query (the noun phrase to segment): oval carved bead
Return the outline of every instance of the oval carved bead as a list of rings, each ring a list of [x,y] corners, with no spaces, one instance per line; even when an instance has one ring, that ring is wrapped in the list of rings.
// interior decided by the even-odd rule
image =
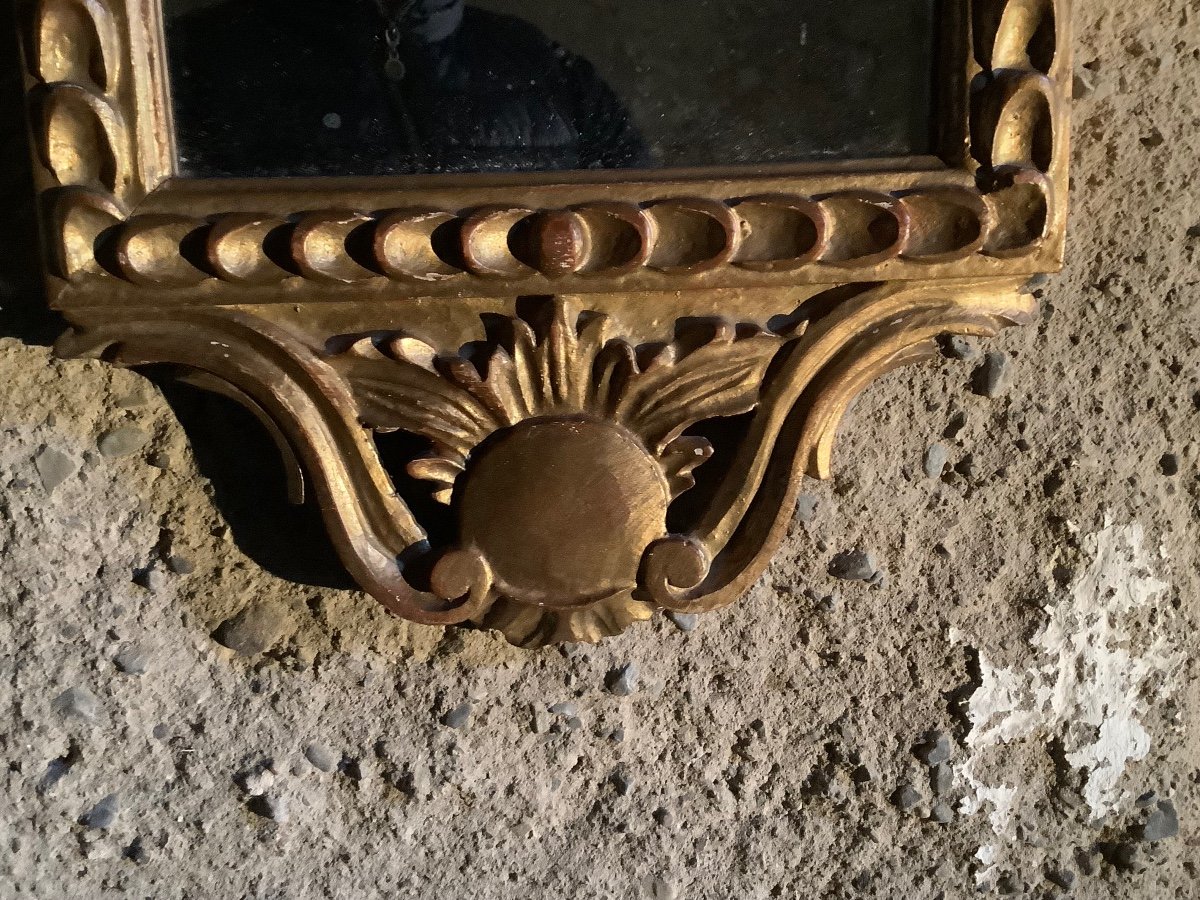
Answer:
[[[112,194],[120,194],[129,183],[128,158],[125,149],[125,130],[119,114],[106,99],[79,85],[61,83],[49,87],[43,99],[44,133],[43,160],[59,184],[101,188]]]
[[[452,213],[440,210],[404,210],[388,214],[375,229],[374,242],[375,257],[383,273],[392,278],[428,281],[444,280],[463,273],[463,269],[452,261],[462,256],[452,229],[458,218]]]
[[[535,271],[532,267],[523,262],[514,254],[509,242],[510,235],[517,225],[533,214],[533,210],[522,208],[491,208],[478,211],[468,217],[462,226],[461,235],[462,252],[467,269],[474,274],[497,278],[517,278],[532,275]]]
[[[134,283],[173,286],[194,285],[208,278],[209,274],[184,257],[183,250],[188,240],[204,224],[194,219],[166,214],[138,216],[127,221],[118,230],[113,248],[116,265],[123,276]]]
[[[1010,69],[1031,68],[1046,74],[1052,69],[1057,53],[1057,19],[1052,0],[1010,0],[1004,5],[996,30],[990,57],[991,69]]]
[[[991,225],[991,207],[974,191],[949,189],[943,190],[920,191],[901,197],[900,202],[906,210],[910,225],[902,253],[905,258],[926,263],[943,263],[965,258],[978,252],[983,246]]]
[[[637,204],[616,202],[597,202],[577,207],[572,210],[582,222],[588,237],[589,252],[578,272],[582,274],[597,274],[616,276],[632,272],[646,265],[657,233],[655,221]]]
[[[893,195],[870,191],[855,191],[832,195],[821,200],[821,207],[830,220],[831,237],[821,257],[821,262],[842,267],[874,265],[896,258],[907,242],[910,224],[908,210]]]
[[[55,196],[52,207],[53,215],[60,227],[59,242],[56,248],[56,270],[61,276],[69,279],[84,273],[97,274],[104,273],[96,258],[96,247],[101,235],[120,224],[127,214],[110,195],[79,188],[61,188]]]
[[[1044,238],[1051,219],[1050,186],[1045,176],[1035,171],[1019,169],[997,173],[996,187],[985,196],[993,222],[983,249],[987,255],[999,258],[1009,258],[1031,253]]]
[[[738,203],[735,209],[741,221],[742,239],[733,263],[745,269],[768,272],[793,270],[816,260],[826,251],[829,239],[828,217],[820,204],[806,198],[779,196],[762,196],[748,198]]]
[[[112,15],[106,6],[96,0],[43,0],[39,11],[36,56],[37,75],[46,83],[67,82],[93,86],[99,91],[112,94],[116,88],[120,64],[119,41]]]
[[[247,213],[227,216],[215,223],[209,231],[206,243],[207,261],[217,277],[229,282],[247,284],[270,284],[286,278],[290,273],[273,259],[267,251],[273,235],[288,227],[283,220],[259,214]]]
[[[980,121],[980,143],[992,167],[1013,166],[1032,167],[1048,173],[1055,155],[1055,133],[1050,81],[1043,75],[1026,74],[1002,78],[984,102],[984,114]]]
[[[373,278],[375,274],[359,262],[352,247],[354,238],[372,225],[374,220],[362,213],[350,211],[314,212],[302,217],[295,225],[291,238],[292,256],[301,275],[319,281],[348,284]]]
[[[517,258],[533,269],[549,278],[559,278],[574,274],[584,267],[591,255],[591,236],[587,223],[573,210],[553,210],[536,213],[518,222],[509,234],[509,247]]]
[[[741,224],[736,214],[727,204],[703,199],[663,200],[650,206],[647,211],[655,223],[654,239],[647,266],[671,274],[695,274],[710,271],[728,263],[735,256],[741,241]]]

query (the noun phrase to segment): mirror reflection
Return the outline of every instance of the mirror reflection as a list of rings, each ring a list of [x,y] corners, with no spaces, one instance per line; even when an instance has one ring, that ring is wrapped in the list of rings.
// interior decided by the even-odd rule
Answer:
[[[586,0],[558,4],[524,0],[162,0],[180,171],[192,177],[423,174],[750,166],[832,159],[880,158],[933,152],[936,0]]]

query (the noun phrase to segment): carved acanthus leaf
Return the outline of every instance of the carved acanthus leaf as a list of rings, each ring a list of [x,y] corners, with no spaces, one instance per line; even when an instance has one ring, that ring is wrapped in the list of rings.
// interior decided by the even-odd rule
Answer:
[[[630,374],[628,385],[615,411],[616,417],[657,450],[661,450],[691,425],[710,418],[730,416],[749,411],[755,406],[767,368],[781,346],[780,338],[758,331],[752,336],[736,339],[725,333],[679,360],[669,353],[660,355],[643,372]]]
[[[716,323],[713,337],[688,351],[678,342],[666,344],[646,365],[639,365],[635,349],[627,340],[611,337],[611,319],[592,315],[580,327],[566,303],[558,301],[549,323],[540,336],[520,318],[512,321],[511,347],[496,346],[487,358],[486,373],[461,355],[445,355],[413,337],[393,337],[378,343],[361,341],[333,361],[349,382],[358,401],[363,423],[377,430],[403,430],[426,437],[461,465],[473,448],[494,431],[539,416],[584,415],[616,421],[641,438],[650,450],[661,454],[690,425],[709,418],[735,415],[753,409],[767,368],[784,341],[759,329],[741,337],[728,323]],[[680,458],[688,464],[677,473],[685,483],[691,470],[708,456],[689,443]]]
[[[361,421],[378,431],[403,431],[429,438],[436,446],[464,460],[474,446],[489,433],[503,424],[493,414],[466,390],[444,377],[402,357],[393,359],[380,355],[373,359],[352,354],[340,360],[342,370],[351,385],[358,403]]]

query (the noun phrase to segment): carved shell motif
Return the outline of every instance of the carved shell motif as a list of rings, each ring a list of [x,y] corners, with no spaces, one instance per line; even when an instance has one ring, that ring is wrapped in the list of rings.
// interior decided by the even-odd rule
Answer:
[[[448,356],[408,335],[360,341],[333,362],[352,387],[363,423],[378,431],[403,431],[429,439],[433,453],[408,465],[409,475],[434,483],[434,497],[453,507],[459,526],[458,546],[443,556],[431,575],[435,593],[447,597],[488,595],[479,624],[504,631],[512,642],[527,645],[566,640],[596,640],[651,616],[654,608],[638,587],[646,549],[667,536],[666,513],[671,501],[694,484],[691,472],[713,454],[708,440],[682,433],[697,421],[747,412],[755,406],[766,369],[783,343],[779,337],[754,329],[713,322],[706,340],[668,343],[643,360],[629,341],[614,338],[608,316],[579,317],[558,299],[549,322],[538,333],[522,319],[513,319],[509,346],[495,346],[481,367],[459,355]]]

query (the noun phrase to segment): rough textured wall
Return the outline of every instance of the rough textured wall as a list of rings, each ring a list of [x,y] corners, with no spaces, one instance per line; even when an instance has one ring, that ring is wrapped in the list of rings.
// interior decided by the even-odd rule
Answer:
[[[955,361],[889,376],[855,406],[841,438],[837,478],[810,486],[784,551],[745,601],[684,631],[664,619],[600,646],[519,652],[490,634],[406,626],[354,591],[292,584],[263,568],[316,580],[328,570],[307,518],[285,512],[268,450],[248,417],[175,388],[169,405],[153,382],[93,362],[52,362],[20,252],[4,258],[4,338],[0,342],[0,747],[4,763],[0,826],[0,897],[284,897],[955,898],[994,893],[1097,898],[1190,898],[1200,895],[1200,742],[1197,738],[1200,526],[1200,189],[1200,12],[1192,0],[1127,3],[1079,0],[1074,209],[1068,271],[1044,287],[1045,320],[994,343],[1010,360],[993,398],[971,391],[976,362]],[[887,576],[875,587],[826,575],[835,553],[866,549]],[[4,188],[3,248],[29,233],[19,185]],[[632,663],[639,675],[615,684],[611,673]]]

